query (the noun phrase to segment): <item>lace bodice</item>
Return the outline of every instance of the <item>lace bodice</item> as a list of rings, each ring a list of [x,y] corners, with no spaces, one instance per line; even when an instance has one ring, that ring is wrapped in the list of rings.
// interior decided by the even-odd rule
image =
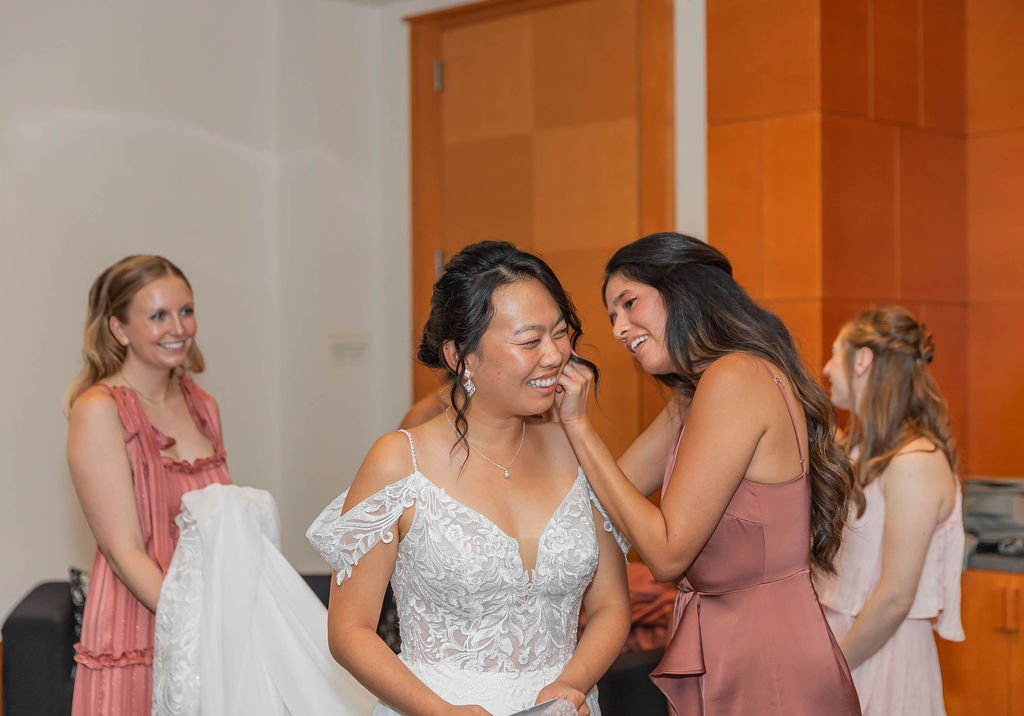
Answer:
[[[599,550],[592,504],[604,518],[601,528],[614,534],[625,554],[628,546],[611,524],[588,484],[581,469],[540,536],[535,569],[525,570],[517,541],[483,515],[455,500],[418,470],[414,461],[414,472],[341,514],[347,491],[329,504],[308,530],[307,536],[336,572],[339,583],[347,577],[362,556],[379,543],[393,541],[396,522],[406,508],[416,506],[409,532],[400,542],[392,582],[399,614],[403,662],[412,665],[443,667],[435,673],[485,674],[561,670],[575,649],[581,599],[597,567]],[[423,678],[422,669],[412,669]]]

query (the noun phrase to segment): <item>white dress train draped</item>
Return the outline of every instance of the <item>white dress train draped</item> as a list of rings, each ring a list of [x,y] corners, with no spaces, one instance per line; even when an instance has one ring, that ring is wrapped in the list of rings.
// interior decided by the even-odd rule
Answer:
[[[156,615],[154,663],[153,714],[157,716],[288,716],[367,716],[377,700],[332,658],[327,645],[326,609],[279,551],[279,519],[273,498],[267,491],[233,485],[214,484],[183,495],[181,512],[176,520],[181,534],[162,587]]]

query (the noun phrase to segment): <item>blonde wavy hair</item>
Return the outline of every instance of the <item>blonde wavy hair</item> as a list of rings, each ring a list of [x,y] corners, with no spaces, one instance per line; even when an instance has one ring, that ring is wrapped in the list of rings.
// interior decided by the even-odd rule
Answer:
[[[859,449],[853,465],[856,482],[858,513],[863,514],[863,489],[884,472],[891,461],[906,445],[919,438],[924,438],[944,454],[952,470],[956,471],[958,455],[953,438],[947,403],[938,385],[928,369],[935,351],[933,336],[907,309],[897,306],[885,306],[858,314],[841,328],[839,336],[844,349],[842,357],[847,376],[852,376],[856,350],[860,348],[868,348],[873,356],[869,375],[860,395],[852,395],[853,404],[859,408],[851,412],[850,425],[845,440],[848,450]]]
[[[191,286],[184,274],[176,265],[164,257],[155,255],[130,255],[104,270],[93,283],[89,291],[87,312],[84,329],[82,355],[83,365],[65,393],[63,407],[65,415],[69,415],[74,401],[88,387],[120,370],[128,350],[116,340],[110,329],[110,318],[115,317],[127,324],[130,305],[136,294],[148,284],[158,279],[172,276],[182,279],[191,290]],[[175,373],[201,373],[205,367],[205,361],[197,345],[194,341],[183,365]]]

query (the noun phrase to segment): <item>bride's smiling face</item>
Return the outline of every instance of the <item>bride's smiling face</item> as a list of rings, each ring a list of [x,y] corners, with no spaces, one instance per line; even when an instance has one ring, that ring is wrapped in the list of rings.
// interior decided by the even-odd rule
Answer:
[[[495,289],[491,298],[493,313],[491,321],[478,346],[467,358],[467,365],[478,391],[473,399],[515,415],[526,415],[542,413],[552,406],[557,378],[568,360],[571,352],[568,325],[555,300],[541,282],[534,278],[502,285]]]

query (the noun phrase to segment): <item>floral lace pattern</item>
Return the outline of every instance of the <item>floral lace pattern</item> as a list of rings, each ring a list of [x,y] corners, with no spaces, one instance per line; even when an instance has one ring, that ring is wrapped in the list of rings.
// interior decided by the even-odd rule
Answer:
[[[153,687],[153,716],[183,716],[200,713],[200,683],[199,660],[200,623],[202,584],[202,546],[195,519],[183,510],[175,519],[180,531],[180,536],[160,594],[155,624],[154,682]]]
[[[432,690],[453,703],[486,703],[482,698],[498,684],[505,691],[516,684],[515,709],[531,705],[538,691],[560,673],[575,649],[581,601],[597,567],[599,552],[592,503],[605,518],[602,529],[614,533],[624,552],[628,550],[597,501],[581,469],[565,497],[553,513],[540,538],[535,568],[525,570],[517,541],[483,515],[455,500],[417,470],[341,514],[345,494],[330,503],[306,534],[338,574],[339,583],[351,573],[352,568],[374,545],[394,539],[394,526],[404,510],[415,505],[412,525],[400,544],[392,580],[398,608],[403,660]]]

